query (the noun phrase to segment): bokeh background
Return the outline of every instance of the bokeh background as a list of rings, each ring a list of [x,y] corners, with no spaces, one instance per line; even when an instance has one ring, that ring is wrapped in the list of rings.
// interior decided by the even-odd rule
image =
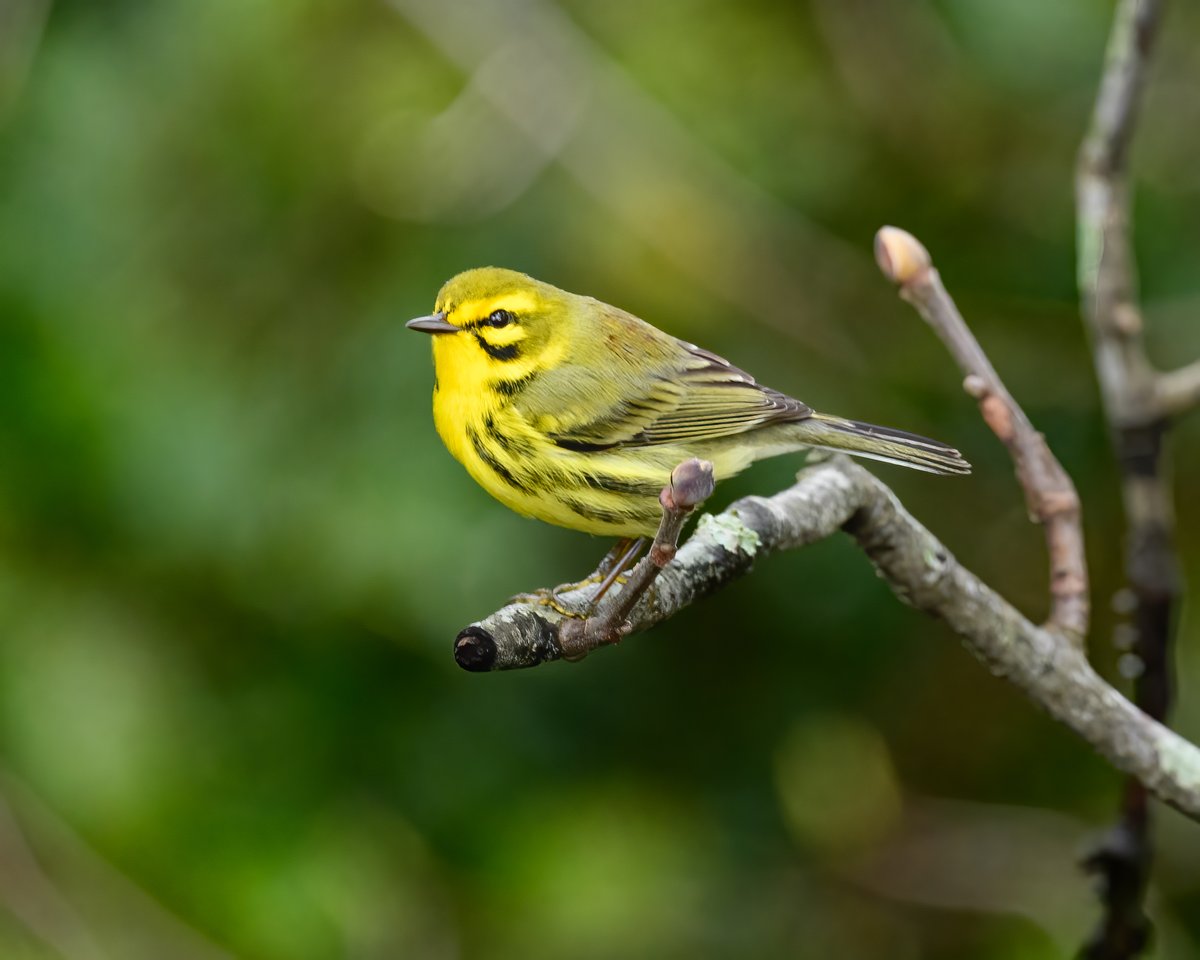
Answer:
[[[1045,560],[1003,451],[982,425],[943,349],[876,272],[869,244],[879,224],[900,223],[925,240],[977,334],[1081,487],[1096,598],[1095,662],[1120,683],[1109,598],[1120,583],[1120,503],[1074,292],[1072,164],[1095,90],[1111,5],[1083,0],[814,0],[793,4],[704,0],[292,0],[2,0],[0,33],[0,956],[15,958],[800,958],[1048,960],[1072,955],[1097,911],[1075,859],[1111,816],[1120,781],[1092,752],[968,657],[944,627],[899,604],[844,538],[763,562],[755,574],[656,630],[578,664],[484,677],[460,672],[450,656],[456,630],[521,591],[588,571],[608,544],[518,518],[487,498],[443,449],[431,424],[429,342],[403,328],[461,268],[504,264],[626,307],[823,408],[952,440],[977,466],[971,479],[943,480],[881,466],[878,471],[967,564],[1035,617],[1045,612]],[[1171,4],[1137,151],[1137,240],[1153,353],[1167,367],[1200,355],[1200,11]],[[1162,811],[1153,894],[1159,958],[1200,957],[1200,828]],[[1175,431],[1181,543],[1192,583],[1200,583],[1200,417]],[[1200,620],[1186,609],[1180,631],[1178,727],[1200,739]],[[796,460],[767,463],[719,491],[714,505],[787,485]]]

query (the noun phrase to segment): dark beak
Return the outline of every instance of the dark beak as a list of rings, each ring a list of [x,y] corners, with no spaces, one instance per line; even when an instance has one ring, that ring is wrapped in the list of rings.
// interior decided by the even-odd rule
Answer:
[[[429,316],[416,318],[405,323],[407,328],[431,334],[454,333],[459,332],[459,328],[445,320],[445,315],[440,312]]]

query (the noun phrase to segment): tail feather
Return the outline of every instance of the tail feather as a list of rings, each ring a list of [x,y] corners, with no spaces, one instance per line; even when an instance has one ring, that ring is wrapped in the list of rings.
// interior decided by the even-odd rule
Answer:
[[[801,431],[804,443],[812,447],[839,451],[932,473],[946,475],[963,475],[971,473],[971,466],[956,449],[940,442],[904,431],[813,412],[811,416],[795,424]]]

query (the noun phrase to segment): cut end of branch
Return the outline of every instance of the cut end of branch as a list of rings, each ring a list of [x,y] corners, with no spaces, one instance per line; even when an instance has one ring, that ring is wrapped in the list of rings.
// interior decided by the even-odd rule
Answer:
[[[929,252],[911,233],[893,226],[884,226],[875,234],[874,249],[876,260],[882,272],[889,280],[902,286],[910,283],[931,267],[932,261]]]
[[[487,631],[477,626],[470,626],[461,631],[455,640],[454,657],[459,666],[470,672],[486,672],[491,670],[495,664],[497,652],[495,640]]]

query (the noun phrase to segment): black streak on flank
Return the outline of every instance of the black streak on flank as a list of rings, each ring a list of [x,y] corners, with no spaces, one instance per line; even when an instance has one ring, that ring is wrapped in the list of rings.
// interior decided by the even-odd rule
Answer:
[[[532,446],[524,437],[506,435],[497,425],[493,414],[489,413],[484,420],[484,430],[488,438],[508,454],[519,457],[529,457],[532,453]]]
[[[565,505],[580,517],[604,523],[619,524],[629,519],[628,515],[596,506],[592,504],[586,504],[571,497],[565,497],[561,499]]]
[[[512,442],[498,429],[493,415],[489,413],[484,420],[484,430],[489,439],[507,452],[512,453]]]
[[[516,343],[503,346],[497,346],[490,344],[480,333],[475,333],[474,337],[482,349],[492,358],[499,361],[511,361],[517,359],[521,353],[520,346]]]
[[[584,482],[591,488],[622,494],[657,498],[662,489],[669,481],[669,476],[660,483],[645,481],[624,480],[610,476],[598,475],[584,475]]]
[[[515,489],[527,494],[532,492],[504,466],[488,449],[474,428],[469,428],[468,433],[474,449],[479,458],[499,477]]]

